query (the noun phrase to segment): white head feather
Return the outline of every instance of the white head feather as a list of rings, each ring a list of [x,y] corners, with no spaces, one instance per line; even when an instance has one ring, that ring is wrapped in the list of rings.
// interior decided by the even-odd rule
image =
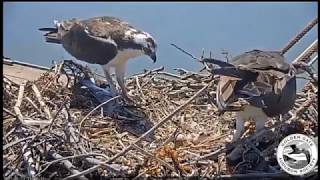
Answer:
[[[56,27],[60,27],[61,23],[60,24],[58,20],[54,20],[54,23]]]

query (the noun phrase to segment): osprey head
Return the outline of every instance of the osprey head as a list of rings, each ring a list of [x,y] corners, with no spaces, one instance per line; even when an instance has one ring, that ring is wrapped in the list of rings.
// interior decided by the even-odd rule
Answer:
[[[58,36],[60,36],[60,38],[66,34],[72,27],[73,26],[78,23],[80,23],[74,18],[70,20],[61,21],[55,20],[54,19],[54,24],[55,26],[58,30]]]
[[[140,32],[138,33],[133,35],[133,40],[142,47],[142,53],[148,56],[152,59],[155,64],[157,56],[156,58],[157,45],[155,41],[151,35],[145,32]]]

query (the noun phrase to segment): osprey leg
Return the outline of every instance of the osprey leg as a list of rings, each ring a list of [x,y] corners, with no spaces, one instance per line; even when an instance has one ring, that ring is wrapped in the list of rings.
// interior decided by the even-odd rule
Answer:
[[[132,101],[132,99],[128,96],[127,91],[125,85],[124,74],[125,76],[125,65],[120,65],[115,68],[116,78],[118,83],[120,87],[122,92],[122,96],[126,99],[130,101]]]
[[[116,87],[109,72],[109,68],[105,67],[103,67],[103,68],[107,82],[109,83],[111,90],[113,94],[114,95],[118,94],[117,93]]]
[[[232,142],[234,142],[240,139],[241,135],[243,134],[245,129],[244,126],[244,122],[245,122],[243,118],[244,117],[241,117],[239,113],[236,113],[236,131],[233,137]]]
[[[266,121],[267,121],[267,117],[260,117],[257,119],[255,119],[255,123],[256,127],[255,128],[256,132],[257,132],[263,129]]]

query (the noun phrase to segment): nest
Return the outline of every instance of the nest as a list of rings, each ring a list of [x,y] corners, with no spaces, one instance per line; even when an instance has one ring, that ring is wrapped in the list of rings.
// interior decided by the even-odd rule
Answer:
[[[77,83],[84,76],[94,77],[99,84],[103,84],[98,79],[90,70],[70,62],[65,62],[55,67],[55,71],[43,74],[38,80],[18,85],[4,77],[3,92],[4,107],[3,116],[3,170],[5,179],[30,177],[34,178],[67,179],[89,179],[105,177],[129,177],[133,178],[146,177],[176,177],[180,176],[223,177],[288,177],[281,170],[275,158],[275,149],[283,138],[289,134],[296,133],[302,133],[315,138],[318,133],[318,124],[317,85],[310,81],[298,95],[294,109],[280,119],[275,118],[268,121],[267,128],[258,134],[254,134],[253,123],[246,123],[246,131],[241,141],[236,144],[227,143],[235,128],[233,113],[227,112],[221,115],[213,103],[216,78],[209,74],[193,72],[178,68],[178,74],[165,73],[164,68],[147,71],[127,78],[126,82],[129,94],[136,104],[130,108],[132,114],[142,114],[152,125],[137,133],[131,127],[132,123],[120,123],[119,116],[106,116],[101,113],[101,108],[95,108],[100,104],[89,94],[81,90]],[[144,139],[152,133],[152,141]],[[61,81],[62,76],[66,78]]]

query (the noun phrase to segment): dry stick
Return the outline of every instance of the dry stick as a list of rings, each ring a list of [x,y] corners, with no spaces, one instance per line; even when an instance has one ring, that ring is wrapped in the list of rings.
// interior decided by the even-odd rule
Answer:
[[[20,108],[22,101],[25,87],[26,81],[24,81],[20,86],[18,94],[18,98],[16,103],[14,107],[14,110],[17,115],[18,119],[23,123],[23,116],[20,110]]]
[[[32,135],[34,136],[30,136],[22,139],[19,139],[13,142],[7,144],[3,146],[3,151],[4,151],[10,147],[15,145],[16,144],[20,143],[21,142],[26,141],[30,139],[34,139],[32,138],[36,137],[36,135]]]
[[[145,174],[150,170],[148,167],[147,169],[140,173],[131,180],[137,180],[138,179]]]
[[[73,174],[78,174],[79,172],[71,162],[67,160],[62,160],[61,163]],[[59,154],[55,153],[52,154],[52,156],[56,159],[60,159],[64,157]],[[77,178],[81,180],[89,180],[83,175],[79,176]]]
[[[177,127],[173,133],[159,146],[156,148],[156,151],[160,150],[160,148],[168,144],[173,140],[175,139],[175,137],[179,131],[179,127]]]
[[[138,89],[139,93],[140,91],[141,97],[140,99],[144,102],[142,103],[146,103],[144,94],[143,93],[139,80],[139,78],[137,75],[135,78]]]
[[[190,163],[205,159],[212,157],[215,157],[220,154],[226,152],[226,148],[224,147],[222,148],[221,148],[211,153],[207,154],[204,155],[199,157],[195,160],[191,162]],[[190,162],[186,163],[184,164],[190,164],[188,163]]]
[[[283,47],[280,51],[281,55],[283,55],[292,47],[308,32],[318,23],[318,17],[317,17],[314,19],[306,25],[304,29],[296,35],[293,39],[289,41],[287,45]]]
[[[204,48],[203,51],[201,58],[202,59],[199,59],[195,57],[190,53],[189,53],[176,45],[172,43],[170,45],[174,46],[176,48],[184,53],[188,55],[192,58],[203,64],[206,70],[207,69],[209,72],[210,70],[210,69],[207,63],[202,61],[204,54]]]
[[[47,166],[43,169],[37,174],[34,176],[38,176],[44,172],[52,165],[55,163],[62,162],[60,161],[71,159],[84,157],[95,156],[102,156],[106,158],[107,157],[103,154],[94,153],[90,153],[88,154],[83,154],[71,156],[63,157],[59,158],[49,162],[46,163],[42,166],[46,165]]]
[[[100,104],[88,113],[81,121],[79,125],[79,133],[81,133],[81,128],[84,121],[95,111],[104,105],[114,100],[120,98],[118,97],[122,97],[118,95],[119,96],[116,96]]]
[[[193,56],[193,55],[186,51],[176,45],[172,43],[170,45],[174,46],[176,48],[184,53],[188,55],[195,60],[199,61],[200,63],[201,61],[201,60]]]
[[[207,64],[208,63],[206,63],[202,61],[204,53],[204,49],[203,52],[203,54],[201,58],[202,59],[199,59],[195,57],[191,54],[181,48],[176,45],[172,43],[173,44],[169,44],[173,46],[184,53],[188,55],[195,60],[196,60],[204,65],[207,70],[209,70],[210,69]]]
[[[3,77],[3,81],[11,86],[19,86],[19,84],[13,81],[6,77],[8,75],[3,74],[4,76]]]
[[[23,123],[25,125],[31,126],[35,125],[46,126],[50,124],[51,122],[52,121],[42,120],[37,120],[29,119],[31,120],[25,119]]]
[[[134,145],[138,143],[144,138],[162,125],[169,120],[177,113],[185,107],[193,100],[197,97],[212,84],[210,83],[209,83],[201,89],[193,96],[187,100],[184,104],[179,107],[174,111],[161,120],[159,123],[154,126],[141,136],[134,142],[132,143],[120,152],[115,155],[112,157],[107,161],[103,162],[99,165],[94,166],[78,174],[69,176],[63,179],[64,180],[69,180],[74,179],[82,175],[88,174],[96,170],[102,166],[104,165],[102,164],[110,163],[126,153],[127,152],[131,150],[134,146]]]
[[[131,76],[130,78],[132,78],[136,76],[143,77],[145,77],[154,73],[157,73],[161,71],[164,71],[164,66],[159,66],[161,67],[150,70],[145,70],[145,72],[143,73],[136,74]]]
[[[142,88],[150,83],[157,75],[158,74],[154,74],[149,78],[151,79],[149,79],[145,82],[143,82],[145,83],[141,85],[141,89]]]
[[[126,176],[124,175],[128,174],[128,173],[127,169],[128,170],[127,166],[123,166],[116,164],[105,164],[105,166],[107,169],[107,170],[112,172],[116,174],[116,176]],[[98,159],[94,158],[87,157],[89,158],[85,158],[86,161],[91,164],[100,164],[102,161]]]
[[[183,79],[182,81],[183,77],[182,76],[174,74],[167,72],[159,72],[156,74],[168,76],[174,78],[175,78],[181,82],[185,82]],[[167,78],[164,79],[169,80]]]
[[[170,164],[163,160],[158,158],[152,154],[146,151],[140,147],[138,145],[134,144],[134,148],[135,148],[144,154],[154,159],[165,166],[169,169],[174,172],[175,170],[175,168],[170,165]]]
[[[7,143],[8,142],[7,138],[15,131],[17,127],[13,127],[10,131],[5,134],[4,139],[4,141],[5,139]]]
[[[44,110],[48,116],[48,118],[51,122],[53,119],[51,113],[48,107],[43,100],[43,99],[39,90],[35,84],[33,84],[32,87],[33,91],[34,91],[37,98],[40,104],[40,105]]]
[[[35,103],[28,97],[26,97],[26,99],[38,112],[39,114],[43,113],[41,111],[41,109],[39,109]]]
[[[27,168],[27,172],[28,176],[32,179],[35,179],[36,170],[35,167],[35,161],[33,157],[32,150],[30,147],[29,148],[27,143],[24,145],[23,145],[22,149],[24,161],[26,162]]]
[[[57,118],[61,110],[62,111],[65,107],[66,109],[66,105],[64,103],[58,110],[55,115],[51,122],[50,123],[47,131],[50,132],[51,132],[51,129],[54,122]]]
[[[14,117],[17,117],[16,114],[15,114],[9,110],[3,107],[3,110],[9,114]]]

